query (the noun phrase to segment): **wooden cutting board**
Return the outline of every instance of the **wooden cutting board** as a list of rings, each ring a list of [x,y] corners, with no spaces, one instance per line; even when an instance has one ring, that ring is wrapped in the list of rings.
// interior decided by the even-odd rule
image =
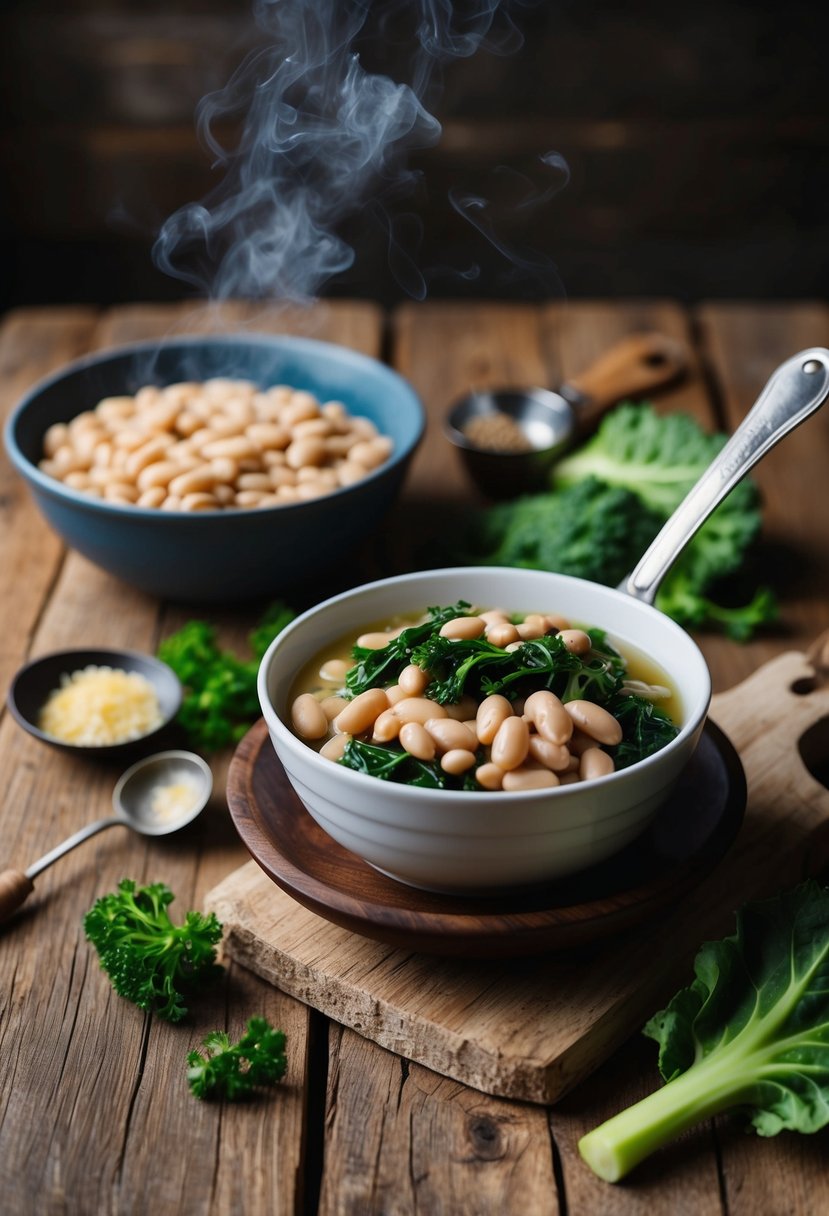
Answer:
[[[488,1094],[551,1104],[592,1071],[649,1018],[676,989],[692,979],[691,962],[701,942],[733,931],[735,911],[746,899],[775,892],[822,868],[829,858],[829,762],[829,685],[803,653],[787,653],[765,666],[740,685],[714,698],[711,715],[737,748],[746,771],[748,798],[745,819],[735,844],[710,874],[658,917],[620,935],[568,953],[513,960],[477,961],[415,954],[371,940],[328,922],[295,902],[250,861],[208,894],[206,903],[224,923],[226,953],[283,990],[384,1047]]]

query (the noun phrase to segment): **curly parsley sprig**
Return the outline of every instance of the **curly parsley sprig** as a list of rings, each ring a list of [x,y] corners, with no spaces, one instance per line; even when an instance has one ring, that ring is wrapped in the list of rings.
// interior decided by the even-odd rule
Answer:
[[[234,1045],[226,1032],[214,1031],[203,1039],[204,1053],[194,1049],[187,1056],[187,1078],[191,1090],[197,1098],[221,1098],[236,1100],[249,1096],[258,1089],[274,1085],[284,1076],[287,1066],[285,1050],[286,1037],[283,1031],[274,1029],[264,1017],[253,1017],[248,1021],[246,1030]]]
[[[123,879],[116,892],[101,896],[85,916],[83,925],[86,936],[97,950],[102,969],[107,973],[116,992],[143,1009],[154,1011],[159,1017],[172,1022],[178,1022],[188,1013],[181,988],[190,988],[217,977],[224,970],[216,961],[215,946],[221,938],[223,928],[213,912],[207,915],[189,910],[182,925],[174,925],[167,910],[174,897],[172,891],[162,882],[139,888],[133,880]]]

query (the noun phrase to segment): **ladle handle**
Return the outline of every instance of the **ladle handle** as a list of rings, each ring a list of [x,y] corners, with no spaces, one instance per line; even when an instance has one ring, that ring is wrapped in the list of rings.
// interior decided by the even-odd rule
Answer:
[[[687,370],[687,358],[683,344],[671,338],[657,333],[635,333],[627,336],[609,348],[586,369],[562,387],[562,395],[573,401],[577,411],[578,424],[581,429],[594,424],[609,407],[626,397],[635,396],[652,391],[669,383]]]
[[[15,910],[23,904],[28,896],[34,888],[33,882],[24,872],[13,869],[0,872],[0,923],[8,919]]]
[[[816,347],[803,351],[789,359],[774,372],[756,402],[737,429],[664,526],[620,589],[646,603],[652,603],[662,579],[687,544],[716,507],[751,468],[780,440],[821,406],[829,395],[829,349]]]
[[[34,888],[33,879],[55,861],[92,836],[109,827],[117,825],[129,826],[123,818],[116,816],[99,820],[85,826],[28,867],[25,872],[14,869],[10,869],[0,872],[0,924],[8,919],[15,910],[23,904]]]
[[[70,851],[97,833],[109,827],[118,825],[129,826],[124,818],[117,816],[111,816],[88,824],[69,837],[29,866],[25,872],[28,879],[33,879],[50,865]]]

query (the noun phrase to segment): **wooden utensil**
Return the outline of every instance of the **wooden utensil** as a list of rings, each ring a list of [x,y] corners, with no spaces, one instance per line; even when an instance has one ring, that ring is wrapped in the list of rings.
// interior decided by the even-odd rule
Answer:
[[[746,797],[745,776],[735,751],[719,729],[709,724],[676,793],[643,835],[616,856],[569,879],[512,890],[490,898],[442,895],[417,889],[389,878],[335,842],[304,809],[270,743],[263,720],[250,730],[237,750],[228,775],[228,803],[235,826],[250,853],[277,885],[308,909],[344,928],[400,948],[465,958],[511,958],[574,947],[616,933],[655,914],[659,908],[678,899],[685,890],[716,865],[733,842],[742,821]]]

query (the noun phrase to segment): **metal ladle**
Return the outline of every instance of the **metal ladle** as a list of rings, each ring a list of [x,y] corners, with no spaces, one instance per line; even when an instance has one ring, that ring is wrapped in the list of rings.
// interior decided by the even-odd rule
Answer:
[[[195,819],[205,807],[212,791],[212,776],[210,768],[200,756],[187,751],[173,750],[146,757],[129,768],[116,783],[112,797],[115,815],[100,819],[85,826],[36,861],[24,871],[9,869],[0,873],[0,922],[6,920],[26,899],[34,888],[34,878],[65,854],[101,831],[113,826],[126,826],[143,835],[154,836],[166,835],[179,830]],[[193,786],[193,800],[182,808],[171,811],[160,811],[153,806],[156,791],[177,782]]]
[[[660,584],[678,556],[716,507],[734,487],[781,439],[823,405],[829,396],[829,348],[813,347],[792,356],[776,369],[748,413],[726,443],[665,524],[628,577],[620,585],[618,589],[645,603],[653,604]]]

